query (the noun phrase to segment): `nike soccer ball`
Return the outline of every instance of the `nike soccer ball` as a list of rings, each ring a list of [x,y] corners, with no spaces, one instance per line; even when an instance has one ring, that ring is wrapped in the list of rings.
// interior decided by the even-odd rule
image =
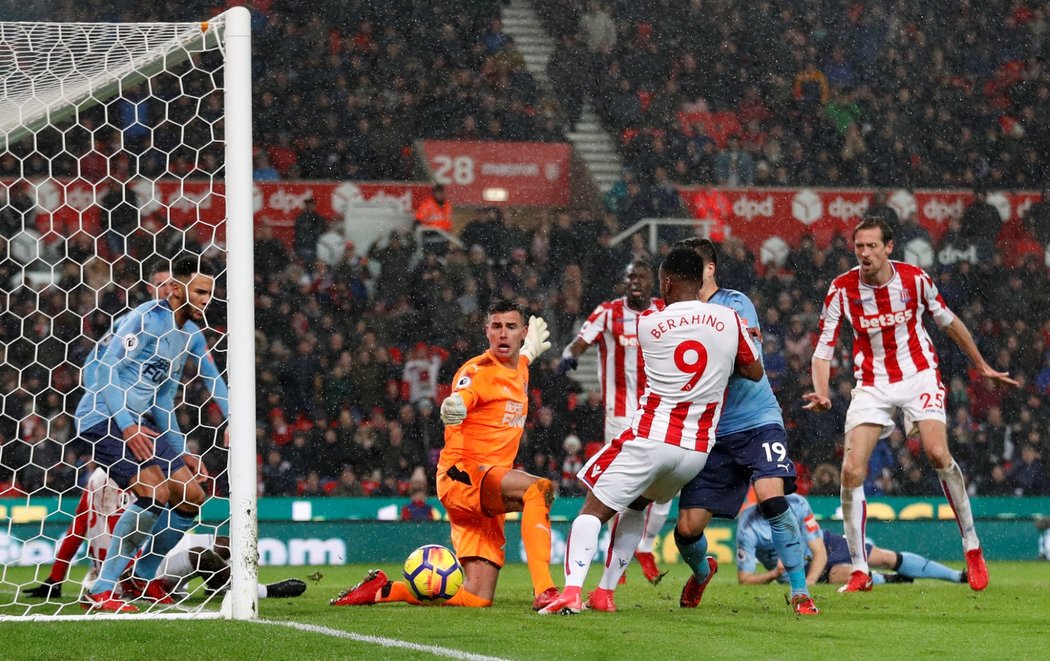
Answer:
[[[452,597],[460,588],[464,579],[462,567],[452,551],[440,545],[425,545],[412,552],[405,562],[403,569],[404,576],[410,588],[419,600],[439,603]]]

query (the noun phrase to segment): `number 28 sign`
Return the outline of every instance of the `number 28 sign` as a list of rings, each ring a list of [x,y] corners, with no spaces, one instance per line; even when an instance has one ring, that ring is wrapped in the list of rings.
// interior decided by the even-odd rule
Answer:
[[[454,141],[424,141],[422,145],[432,179],[446,187],[450,202],[464,204],[488,204],[499,203],[517,206],[567,205],[569,200],[570,147],[566,144],[506,142]]]

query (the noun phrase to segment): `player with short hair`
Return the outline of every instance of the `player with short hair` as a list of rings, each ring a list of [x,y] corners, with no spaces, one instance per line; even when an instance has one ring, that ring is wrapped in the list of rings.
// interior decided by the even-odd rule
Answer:
[[[807,500],[798,494],[786,495],[790,509],[800,528],[805,531],[807,571],[807,584],[819,583],[844,584],[848,582],[852,567],[847,543],[843,536],[821,529]],[[768,520],[752,505],[739,514],[736,535],[738,582],[742,584],[762,584],[784,580],[784,567],[772,538],[772,531]],[[912,582],[919,578],[935,579],[956,583],[967,583],[966,572],[953,570],[941,564],[917,554],[883,549],[868,543],[866,547],[870,564],[879,568],[895,571],[895,574],[871,574],[875,584]],[[757,573],[759,563],[765,568],[765,572]]]
[[[739,512],[750,486],[754,487],[760,513],[767,518],[779,556],[783,558],[791,589],[790,604],[797,614],[814,615],[819,613],[807,589],[801,533],[784,494],[795,491],[795,465],[788,455],[788,439],[780,408],[767,377],[754,381],[732,376],[730,380],[716,434],[716,441],[704,469],[684,487],[679,499],[679,516],[675,531],[675,542],[683,559],[693,572],[681,592],[680,607],[697,608],[708,584],[718,569],[716,558],[707,556],[708,543],[704,532],[713,517],[733,519]],[[698,296],[701,301],[731,308],[744,319],[757,349],[761,355],[761,329],[755,304],[742,292],[720,287],[716,279],[718,256],[716,248],[710,240],[693,238],[675,244],[696,250],[705,260],[704,280]]]
[[[598,370],[605,406],[605,443],[611,443],[628,427],[645,387],[645,375],[636,334],[638,316],[649,310],[663,309],[663,300],[652,297],[653,279],[653,266],[648,260],[635,259],[626,268],[623,280],[626,291],[625,295],[602,303],[595,309],[582,326],[576,338],[564,349],[557,370],[560,375],[577,368],[579,358],[591,345],[597,345],[599,352]],[[658,583],[662,576],[652,552],[653,542],[666,521],[671,505],[669,501],[665,503],[652,503],[645,512],[645,531],[635,555],[649,582]],[[623,515],[632,516],[629,511]]]
[[[99,468],[92,473],[75,510],[74,517],[57,548],[56,557],[48,577],[40,585],[24,592],[30,596],[40,598],[61,597],[61,585],[65,580],[70,564],[83,542],[87,539],[89,556],[94,559],[92,574],[96,576],[109,546],[112,530],[130,497],[115,485],[104,470]],[[89,353],[81,369],[81,386],[85,394],[77,408],[85,410],[93,408],[98,391],[97,374],[100,357],[112,339],[114,332],[126,315],[122,315],[114,320],[111,326]],[[160,259],[151,264],[148,288],[152,301],[166,299],[171,293],[171,270],[167,259]]]
[[[441,404],[441,418],[445,425],[445,445],[440,454],[437,472],[437,495],[449,515],[453,548],[464,570],[464,584],[444,606],[490,607],[505,558],[504,520],[507,512],[521,512],[521,530],[534,592],[533,608],[540,609],[555,599],[558,593],[550,574],[551,533],[549,515],[554,492],[550,481],[513,468],[528,411],[528,366],[550,346],[546,322],[541,317],[531,317],[526,325],[523,310],[516,302],[499,299],[490,306],[485,329],[489,345],[488,351],[466,362],[455,375],[452,394]],[[330,601],[334,605],[366,605],[385,602],[420,603],[403,581],[389,581],[382,570],[373,570],[359,583]]]
[[[831,364],[842,320],[846,320],[854,330],[853,357],[856,382],[845,422],[845,448],[841,477],[841,498],[845,532],[854,571],[840,592],[870,591],[872,584],[865,547],[866,503],[863,488],[870,456],[879,438],[893,429],[896,409],[904,412],[906,432],[917,426],[925,453],[937,474],[960,529],[970,588],[980,591],[988,585],[988,572],[976,531],[963,474],[948,448],[945,408],[945,390],[939,374],[936,349],[922,322],[927,311],[946,335],[962,349],[984,378],[1015,386],[1019,384],[1006,373],[996,371],[985,361],[966,326],[947,307],[930,276],[919,267],[889,259],[894,246],[892,230],[882,219],[870,218],[859,223],[852,233],[857,266],[833,280],[822,309],[819,340],[812,358],[813,392],[805,393],[806,409],[821,412],[830,409],[829,384]]]
[[[662,311],[647,312],[639,318],[637,335],[644,362],[646,388],[630,427],[588,461],[578,475],[591,489],[572,527],[566,544],[565,587],[558,599],[538,612],[542,614],[579,613],[582,609],[581,589],[596,551],[601,524],[629,508],[640,511],[650,502],[669,500],[702,469],[714,440],[726,387],[733,371],[757,381],[763,374],[759,353],[748,337],[746,324],[732,309],[698,301],[705,266],[703,258],[691,248],[677,248],[670,251],[660,266],[660,290],[666,306]],[[602,588],[611,589],[630,560],[641,536],[640,517],[621,519],[614,531]]]
[[[228,417],[228,392],[209,354],[199,326],[214,291],[214,278],[194,255],[177,260],[173,267],[171,292],[165,301],[151,301],[138,306],[121,321],[98,363],[97,390],[86,392],[77,409],[78,435],[93,446],[93,460],[104,468],[118,486],[135,494],[138,500],[127,507],[113,528],[113,538],[98,579],[82,602],[85,609],[115,612],[134,612],[139,609],[115,597],[113,591],[127,563],[142,550],[130,588],[139,588],[143,597],[161,603],[174,603],[154,576],[161,560],[193,524],[205,494],[194,478],[201,465],[199,457],[185,453],[185,440],[175,421],[174,400],[186,360],[192,355],[191,344],[203,348],[198,365],[211,391],[212,398]]]

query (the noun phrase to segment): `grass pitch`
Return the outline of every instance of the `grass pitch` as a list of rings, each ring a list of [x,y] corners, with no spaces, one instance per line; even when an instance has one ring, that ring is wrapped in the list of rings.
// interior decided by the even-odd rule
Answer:
[[[0,658],[7,659],[286,659],[434,659],[439,652],[385,646],[366,637],[444,648],[455,658],[475,654],[512,659],[556,659],[839,658],[904,658],[999,659],[1047,658],[1047,624],[1050,620],[1050,563],[992,563],[990,588],[978,594],[963,586],[934,581],[876,587],[872,593],[839,595],[832,586],[817,586],[813,593],[822,615],[802,619],[789,611],[783,586],[738,586],[733,566],[722,567],[697,610],[680,610],[677,597],[687,575],[684,566],[677,564],[659,586],[650,586],[633,566],[626,585],[617,590],[617,614],[588,612],[572,617],[541,617],[532,612],[528,573],[522,564],[504,569],[494,608],[484,610],[396,605],[344,608],[329,607],[327,600],[362,577],[367,568],[362,565],[320,568],[321,580],[308,580],[307,593],[298,599],[260,601],[262,619],[316,625],[350,633],[354,639],[292,629],[268,623],[156,621],[38,623],[0,623]],[[262,568],[263,581],[309,576],[318,568]],[[390,576],[400,575],[399,567],[383,566]],[[594,583],[599,573],[596,565],[587,585]]]

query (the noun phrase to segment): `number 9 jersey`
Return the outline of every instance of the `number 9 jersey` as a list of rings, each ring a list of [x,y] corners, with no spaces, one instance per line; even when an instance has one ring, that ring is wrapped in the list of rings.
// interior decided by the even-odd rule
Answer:
[[[708,452],[713,442],[727,386],[736,364],[746,365],[760,360],[760,354],[748,336],[746,324],[733,309],[696,300],[677,302],[660,311],[647,311],[638,320],[638,339],[644,362],[646,388],[632,422],[634,435],[702,452]]]

